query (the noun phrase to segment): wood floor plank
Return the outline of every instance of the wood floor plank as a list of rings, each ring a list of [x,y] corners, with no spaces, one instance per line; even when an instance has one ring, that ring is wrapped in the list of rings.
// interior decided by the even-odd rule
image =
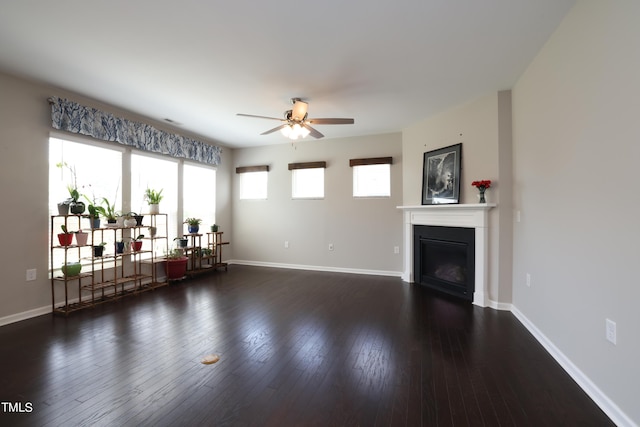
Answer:
[[[0,413],[0,425],[23,426],[111,425],[322,426],[499,426],[614,425],[510,313],[484,309],[387,277],[231,265],[227,272],[216,272],[66,316],[47,315],[0,327],[0,398],[5,402],[32,402],[33,410],[28,413]],[[208,366],[199,362],[206,354],[218,354],[221,361]]]

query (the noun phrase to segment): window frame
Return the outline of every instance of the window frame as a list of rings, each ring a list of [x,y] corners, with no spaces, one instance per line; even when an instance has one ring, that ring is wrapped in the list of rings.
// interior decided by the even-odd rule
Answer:
[[[251,166],[237,167],[235,173],[239,175],[238,196],[239,200],[268,200],[268,179],[269,165],[260,165],[258,166]],[[260,184],[264,186],[263,190],[264,197],[243,197],[243,189],[246,184],[244,177],[248,177],[249,176],[264,176],[264,182]]]
[[[292,200],[323,200],[325,197],[325,177],[324,170],[327,166],[325,161],[318,161],[316,162],[294,163],[289,163],[288,168],[291,172],[291,194]],[[321,185],[322,195],[305,195],[301,196],[296,193],[298,175],[301,173],[297,171],[313,170],[314,169],[322,169],[322,180]]]
[[[352,168],[352,196],[354,199],[377,198],[391,198],[391,165],[393,164],[393,160],[390,156],[388,157],[365,158],[355,159],[350,159],[349,164]],[[377,166],[380,165],[388,165],[388,194],[371,194],[357,195],[356,193],[357,181],[357,172],[360,167],[373,166]]]

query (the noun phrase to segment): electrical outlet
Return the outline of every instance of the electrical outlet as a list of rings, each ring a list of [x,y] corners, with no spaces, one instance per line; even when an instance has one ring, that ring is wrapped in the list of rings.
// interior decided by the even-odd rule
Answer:
[[[527,287],[530,287],[531,285],[531,275],[528,273],[526,273],[526,283]]]
[[[334,249],[334,246],[331,242],[328,246],[328,250],[331,251],[335,250]]]
[[[287,249],[289,248],[289,241],[285,241],[284,244],[284,248]]]
[[[616,329],[616,323],[610,319],[606,319],[606,339],[615,345],[616,345],[617,334]]]
[[[394,254],[398,254],[400,253],[399,246],[394,246],[393,250]]]
[[[27,269],[26,272],[26,281],[35,281],[37,277],[37,270],[35,269]]]

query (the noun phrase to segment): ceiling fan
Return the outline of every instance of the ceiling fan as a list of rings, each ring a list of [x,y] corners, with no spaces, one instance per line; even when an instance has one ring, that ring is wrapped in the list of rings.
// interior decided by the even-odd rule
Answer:
[[[277,120],[283,122],[281,125],[261,133],[261,135],[266,135],[280,130],[282,134],[293,140],[310,135],[318,139],[325,136],[310,125],[318,125],[343,124],[354,124],[354,118],[308,118],[308,111],[307,113],[308,104],[299,98],[292,98],[291,101],[293,105],[293,109],[285,111],[283,119],[271,117],[237,113],[238,116]]]

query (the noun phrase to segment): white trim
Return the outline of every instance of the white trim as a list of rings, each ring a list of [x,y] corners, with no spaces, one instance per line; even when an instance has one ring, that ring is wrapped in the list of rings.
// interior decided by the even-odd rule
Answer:
[[[244,260],[228,260],[227,263],[232,264],[264,267],[303,270],[317,271],[334,272],[354,274],[372,275],[381,276],[396,277],[401,278],[401,272],[395,271],[372,270],[324,266],[305,265],[267,262]]]
[[[51,305],[47,305],[42,307],[25,311],[0,318],[0,326],[4,326],[13,323],[51,313]]]
[[[534,337],[560,365],[571,377],[579,386],[602,410],[617,426],[623,427],[637,427],[633,420],[626,415],[610,398],[591,381],[589,377],[585,374],[548,338],[521,312],[513,305],[511,311],[516,318],[524,325]]]

